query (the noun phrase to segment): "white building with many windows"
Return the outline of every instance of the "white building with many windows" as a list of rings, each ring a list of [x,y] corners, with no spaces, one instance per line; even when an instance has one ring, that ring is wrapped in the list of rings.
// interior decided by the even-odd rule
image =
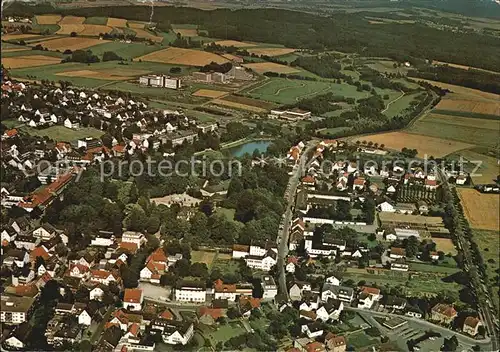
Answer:
[[[204,303],[206,300],[206,289],[202,282],[198,283],[184,283],[180,285],[174,289],[174,300],[180,302]]]

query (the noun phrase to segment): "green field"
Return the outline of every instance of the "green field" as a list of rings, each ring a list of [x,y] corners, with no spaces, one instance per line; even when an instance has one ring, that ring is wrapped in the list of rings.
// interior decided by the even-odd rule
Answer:
[[[225,325],[221,325],[217,327],[211,327],[201,324],[199,325],[199,329],[203,332],[203,336],[209,339],[214,347],[216,346],[218,342],[224,342],[233,337],[238,336],[245,333],[246,331],[240,322],[232,322]]]
[[[61,58],[65,55],[61,54],[63,53],[52,51],[32,50],[31,48],[25,46],[26,50],[22,51],[6,52],[2,53],[2,57],[6,58],[9,57],[27,56],[38,55],[57,57],[61,57]]]
[[[473,176],[472,179],[475,184],[488,183],[492,183],[496,178],[499,173],[499,167],[497,163],[497,159],[491,156],[489,156],[476,152],[473,150],[463,150],[453,154],[448,157],[451,160],[459,161],[462,160],[463,162],[463,170],[468,173],[472,172],[476,165],[477,164],[471,161],[481,162],[480,168],[474,172],[479,176]]]
[[[129,60],[136,57],[142,56],[155,51],[159,50],[163,48],[159,45],[147,45],[143,43],[124,43],[113,41],[114,42],[103,43],[89,48],[93,53],[101,58],[105,51],[109,51],[113,52],[124,59]]]
[[[107,23],[108,18],[106,17],[88,17],[84,22],[84,24],[101,25],[106,25]]]
[[[379,344],[379,340],[374,338],[372,338],[366,334],[362,331],[361,332],[357,332],[349,335],[347,337],[348,345],[352,346],[357,349],[355,350],[361,349],[377,344]]]
[[[362,98],[370,96],[370,92],[358,92],[355,86],[344,84],[338,84],[326,81],[316,81],[294,80],[279,78],[272,78],[255,88],[249,90],[245,93],[251,97],[281,104],[291,104],[296,102],[301,99],[313,96],[319,94],[324,94],[330,92],[347,97]]]
[[[481,250],[481,254],[485,263],[487,266],[487,274],[490,282],[485,285],[493,289],[492,300],[498,310],[499,304],[499,298],[498,293],[499,289],[498,282],[498,273],[496,272],[499,268],[500,238],[498,232],[485,230],[473,229],[473,237],[475,242]]]
[[[77,130],[69,129],[63,126],[54,126],[44,129],[37,129],[25,126],[25,127],[20,128],[21,132],[29,133],[29,135],[42,137],[47,136],[47,137],[56,141],[63,141],[67,142],[74,141],[81,138],[89,137],[98,138],[104,134],[104,132],[93,128],[82,128]]]
[[[221,214],[223,215],[230,220],[232,220],[234,219],[235,209],[234,209],[219,207],[216,211],[217,214]]]
[[[410,270],[412,271],[425,272],[430,272],[441,273],[445,274],[450,275],[458,271],[460,271],[460,269],[456,267],[454,268],[444,266],[428,264],[424,263],[412,263],[414,262],[410,263]]]
[[[412,94],[407,94],[403,96],[389,105],[387,109],[384,113],[387,116],[392,118],[398,115],[401,115],[402,113],[409,105],[415,98],[419,93],[416,93]],[[402,95],[399,93],[398,97]],[[387,104],[391,101],[387,102],[386,100],[386,104]]]
[[[46,24],[42,25],[34,24],[32,26],[32,32],[46,35],[48,34],[52,34],[56,32],[61,28],[59,25],[55,24]]]
[[[424,135],[474,144],[485,146],[495,146],[498,142],[498,128],[490,128],[491,123],[495,124],[495,121],[491,120],[485,120],[483,125],[477,123],[478,119],[471,119],[470,125],[463,124],[463,120],[469,120],[466,118],[456,118],[456,124],[448,120],[438,118],[434,118],[432,114],[428,114],[410,127],[409,132]]]

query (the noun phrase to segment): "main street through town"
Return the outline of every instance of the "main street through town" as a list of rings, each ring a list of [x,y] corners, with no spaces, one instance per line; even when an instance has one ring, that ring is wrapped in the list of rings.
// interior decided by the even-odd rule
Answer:
[[[279,286],[280,292],[288,297],[288,293],[286,285],[285,272],[285,265],[284,260],[288,252],[288,239],[294,208],[295,197],[297,189],[301,176],[303,176],[305,171],[312,161],[313,160],[308,161],[308,156],[313,149],[316,148],[318,141],[312,140],[307,143],[302,152],[299,162],[290,177],[285,194],[286,205],[286,209],[281,222],[277,238],[278,248],[277,265],[279,272]]]

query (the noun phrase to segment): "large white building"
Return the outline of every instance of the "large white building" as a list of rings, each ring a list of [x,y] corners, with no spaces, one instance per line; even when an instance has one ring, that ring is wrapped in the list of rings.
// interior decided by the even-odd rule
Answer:
[[[176,301],[183,302],[202,303],[206,301],[206,288],[200,283],[185,283],[174,289],[174,300]]]
[[[154,87],[166,88],[173,89],[177,89],[181,88],[181,82],[180,78],[174,78],[164,75],[149,75],[145,76],[141,76],[139,79],[139,84]]]
[[[0,321],[3,323],[17,325],[22,323],[28,320],[35,299],[28,297],[21,297],[7,296],[1,295],[1,306]]]
[[[274,299],[278,292],[277,286],[272,276],[268,275],[265,275],[261,277],[261,285],[263,290],[263,294],[262,298],[265,299]]]

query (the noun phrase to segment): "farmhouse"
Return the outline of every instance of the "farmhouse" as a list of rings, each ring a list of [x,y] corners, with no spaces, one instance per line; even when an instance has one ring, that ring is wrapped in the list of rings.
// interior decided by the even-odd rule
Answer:
[[[431,313],[431,320],[437,322],[444,324],[450,324],[454,319],[457,315],[457,311],[455,310],[453,306],[441,303],[438,303],[432,308]]]

